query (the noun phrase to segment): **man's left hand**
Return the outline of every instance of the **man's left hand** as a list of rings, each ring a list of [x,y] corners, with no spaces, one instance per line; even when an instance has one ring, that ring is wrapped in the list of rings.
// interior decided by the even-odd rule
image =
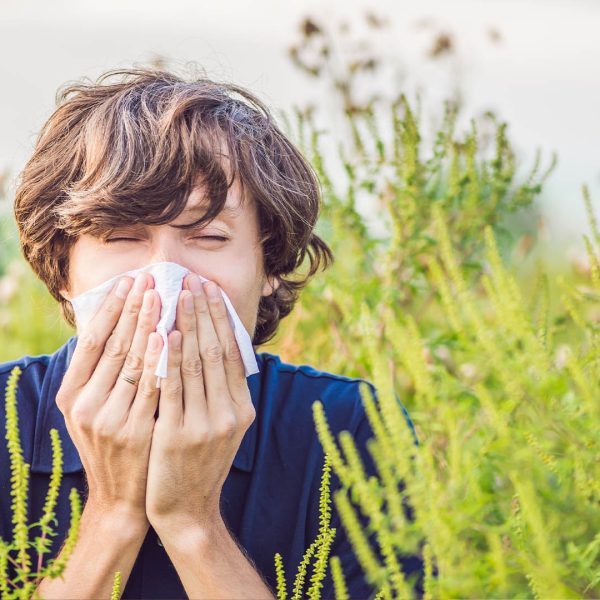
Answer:
[[[202,283],[197,276],[190,274],[186,278],[177,306],[176,329],[168,335],[169,345],[168,376],[161,381],[158,417],[155,424],[150,452],[146,497],[146,510],[149,521],[160,535],[175,535],[171,528],[209,531],[223,524],[219,506],[221,491],[244,434],[256,416],[247,382],[241,354],[230,324],[226,307],[220,290],[214,282]]]

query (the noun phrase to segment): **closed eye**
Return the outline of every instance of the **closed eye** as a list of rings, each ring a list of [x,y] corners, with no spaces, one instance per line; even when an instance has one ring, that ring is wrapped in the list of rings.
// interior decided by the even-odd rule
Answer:
[[[198,236],[191,239],[207,239],[221,241],[227,241],[228,238],[221,236]],[[136,238],[119,237],[117,238],[111,238],[106,240],[106,243],[121,241],[140,241]]]

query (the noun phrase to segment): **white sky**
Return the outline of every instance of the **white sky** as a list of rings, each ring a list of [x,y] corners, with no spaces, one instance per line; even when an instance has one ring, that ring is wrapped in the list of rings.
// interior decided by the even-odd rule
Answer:
[[[390,18],[391,28],[372,41],[407,73],[405,90],[423,89],[428,106],[439,113],[442,98],[448,95],[456,76],[466,96],[466,118],[491,107],[509,124],[508,133],[526,170],[538,145],[547,162],[553,149],[560,161],[546,188],[545,200],[550,234],[556,242],[577,236],[586,229],[580,191],[581,183],[589,184],[593,198],[600,209],[600,4],[594,0],[545,1],[539,0],[455,0],[451,2],[378,0],[376,13]],[[0,0],[0,166],[18,172],[32,148],[36,133],[53,108],[56,89],[65,82],[85,76],[94,77],[109,68],[129,66],[161,55],[180,64],[193,60],[207,69],[210,75],[233,80],[256,91],[274,109],[287,109],[295,102],[324,102],[324,90],[309,83],[288,61],[285,48],[297,40],[297,25],[301,16],[311,14],[331,24],[343,17],[356,20],[372,4],[353,0],[336,1],[232,0],[211,1],[157,0]],[[423,57],[436,30],[446,30],[456,37],[458,58],[433,63]],[[502,44],[491,44],[486,33],[491,26],[502,34]],[[432,20],[433,30],[420,29],[416,23],[425,18]]]

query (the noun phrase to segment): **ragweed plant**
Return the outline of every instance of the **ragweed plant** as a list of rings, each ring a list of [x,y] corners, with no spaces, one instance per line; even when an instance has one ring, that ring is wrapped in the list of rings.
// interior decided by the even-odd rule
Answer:
[[[50,560],[43,566],[43,555],[50,552],[51,537],[56,535],[52,525],[56,523],[55,508],[62,477],[62,447],[58,432],[55,428],[50,430],[53,460],[51,476],[41,519],[28,525],[28,514],[29,464],[24,462],[19,430],[17,403],[17,385],[22,370],[16,366],[9,376],[5,393],[6,437],[10,460],[11,477],[12,517],[13,533],[11,542],[0,539],[0,590],[2,598],[11,599],[20,599],[39,598],[36,587],[44,577],[56,578],[62,574],[77,540],[81,510],[80,498],[76,488],[72,488],[69,497],[71,509],[70,527],[60,556]],[[38,528],[39,532],[32,542],[30,532],[34,528]],[[33,550],[37,556],[34,567],[32,560]]]
[[[50,431],[52,447],[52,470],[42,516],[39,521],[28,524],[28,498],[29,464],[24,462],[19,430],[17,400],[17,386],[22,370],[17,366],[10,372],[5,393],[6,437],[10,459],[11,471],[12,523],[13,527],[12,542],[4,541],[0,535],[0,591],[2,599],[40,599],[37,589],[43,578],[48,577],[53,579],[62,575],[77,541],[82,510],[80,497],[76,487],[70,490],[69,498],[71,510],[70,526],[60,553],[43,565],[43,555],[51,552],[51,538],[57,535],[52,525],[57,524],[55,509],[62,478],[63,455],[61,441],[57,430],[53,427]],[[110,600],[116,600],[120,597],[121,573],[116,571]],[[39,533],[32,542],[30,531],[34,528],[39,528]],[[36,554],[36,568],[32,571],[32,554],[34,550]]]
[[[288,122],[314,164],[323,184],[324,205],[319,228],[336,255],[336,264],[305,289],[297,310],[282,326],[273,350],[293,362],[301,357],[328,370],[371,380],[378,391],[376,402],[365,392],[362,399],[375,435],[368,445],[380,476],[366,479],[347,436],[333,441],[318,405],[314,408],[317,431],[334,470],[346,486],[333,499],[367,577],[379,590],[378,597],[412,597],[415,587],[398,566],[401,555],[420,554],[424,563],[423,590],[425,597],[595,597],[598,592],[598,500],[597,403],[598,326],[589,305],[600,300],[599,232],[592,218],[593,236],[586,242],[591,273],[585,287],[563,280],[559,300],[550,295],[556,285],[543,264],[533,283],[517,279],[509,262],[530,246],[536,230],[529,229],[519,242],[507,232],[508,215],[528,210],[554,166],[555,157],[541,175],[539,153],[529,174],[519,178],[506,126],[489,113],[463,137],[456,133],[458,106],[448,103],[432,145],[424,147],[420,116],[404,95],[388,103],[374,100],[360,106],[344,97],[348,136],[340,136],[338,157],[313,110],[298,110],[296,123]],[[380,562],[357,523],[359,514],[369,518],[381,555]],[[396,397],[408,407],[422,444],[415,449]],[[346,594],[340,564],[333,556],[330,563],[340,598]],[[404,504],[412,506],[414,519],[405,518]]]
[[[317,600],[321,597],[320,592],[327,567],[330,549],[336,534],[336,529],[330,526],[331,519],[330,500],[330,484],[331,462],[330,458],[326,453],[322,474],[319,498],[319,531],[315,540],[306,550],[297,570],[293,585],[291,600],[299,600],[306,598]],[[277,553],[274,558],[277,586],[277,600],[285,600],[289,597],[285,576],[285,569],[281,555]],[[310,578],[308,590],[304,591],[312,560],[312,574]]]
[[[452,243],[447,214],[440,207],[433,210],[433,228],[440,252],[430,257],[426,274],[440,312],[437,323],[399,314],[395,305],[385,305],[374,311],[359,297],[362,361],[378,393],[375,399],[364,385],[362,399],[374,434],[368,445],[379,475],[367,478],[351,437],[344,431],[335,441],[329,431],[320,402],[313,405],[317,434],[344,488],[333,496],[342,522],[368,580],[379,589],[379,598],[415,598],[415,582],[407,580],[399,558],[416,553],[424,558],[423,591],[426,598],[482,597],[595,598],[600,592],[600,462],[598,458],[598,424],[600,420],[597,325],[586,321],[586,305],[577,297],[565,311],[577,310],[581,336],[571,336],[571,349],[566,354],[548,315],[547,287],[536,284],[533,295],[502,261],[491,225],[483,230],[482,274],[475,284]],[[418,430],[420,445],[415,447],[396,395],[399,388]],[[383,560],[378,558],[359,523],[359,513],[368,519]],[[340,598],[344,597],[343,574],[335,557],[330,560]],[[600,265],[600,238],[587,244],[592,264]],[[599,279],[591,273],[591,287],[600,295]],[[413,519],[408,519],[402,508],[406,502],[413,508]]]
[[[41,519],[33,523],[27,524],[28,516],[27,503],[29,488],[29,464],[24,462],[20,436],[17,403],[17,384],[22,371],[18,366],[11,371],[5,391],[6,437],[10,460],[13,533],[11,541],[5,541],[0,536],[0,590],[2,598],[39,598],[37,588],[43,577],[58,578],[63,572],[77,540],[81,510],[81,502],[76,488],[72,488],[69,497],[71,508],[71,520],[69,530],[60,556],[49,560],[47,564],[42,566],[44,554],[50,552],[51,537],[57,535],[51,524],[56,523],[55,509],[62,476],[62,445],[57,430],[53,428],[49,431],[52,442],[52,472]],[[39,532],[31,542],[30,529],[39,527]],[[35,567],[32,563],[33,550],[37,556]]]
[[[309,355],[334,357],[330,370],[353,376],[365,376],[363,346],[359,343],[360,303],[354,301],[358,291],[372,312],[382,306],[393,306],[400,314],[410,314],[419,320],[435,318],[440,306],[435,302],[436,291],[428,274],[430,258],[440,259],[441,248],[434,226],[434,212],[439,209],[446,217],[450,242],[458,249],[464,277],[468,285],[478,280],[483,266],[484,241],[481,232],[488,225],[502,242],[503,254],[509,256],[516,243],[506,228],[510,214],[528,211],[553,167],[554,161],[541,175],[539,156],[529,173],[522,178],[517,176],[517,166],[505,123],[499,123],[494,115],[488,113],[481,124],[472,119],[470,129],[464,136],[456,132],[458,108],[450,103],[446,104],[442,121],[432,143],[423,148],[420,120],[414,106],[402,94],[395,102],[365,108],[361,113],[349,113],[346,118],[353,135],[341,142],[338,157],[324,149],[332,142],[310,114],[299,113],[295,128],[297,138],[304,141],[304,150],[317,170],[323,189],[323,209],[317,229],[334,251],[336,264],[312,282],[301,297],[300,305],[284,326],[274,347],[292,360],[305,360],[306,345],[301,343],[302,335],[298,330],[320,331],[322,327],[329,327],[330,335],[319,337],[310,344]],[[482,131],[491,128],[486,137],[493,139],[493,147],[484,148]],[[533,239],[536,229],[530,226],[521,239]]]

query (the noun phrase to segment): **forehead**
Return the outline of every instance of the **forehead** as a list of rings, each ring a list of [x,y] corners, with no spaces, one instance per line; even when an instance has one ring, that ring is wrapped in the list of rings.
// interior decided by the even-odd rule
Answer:
[[[237,181],[229,188],[227,199],[223,208],[214,219],[233,220],[237,219],[247,210],[245,198]],[[176,221],[180,218],[185,219],[185,221],[199,219],[206,211],[209,204],[209,200],[206,195],[205,190],[202,185],[193,188],[187,199],[186,205]]]
[[[203,190],[195,187],[189,195],[183,212],[196,215],[205,212],[209,204],[209,200]],[[224,206],[222,212],[229,215],[233,215],[242,212],[244,208],[243,199],[237,186],[231,186]]]

